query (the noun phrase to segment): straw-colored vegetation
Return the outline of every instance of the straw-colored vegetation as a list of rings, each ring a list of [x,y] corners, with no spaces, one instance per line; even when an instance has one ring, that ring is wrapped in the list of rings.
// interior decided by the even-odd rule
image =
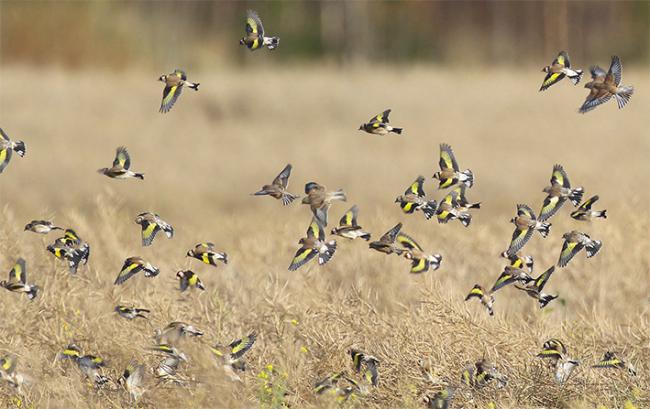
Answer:
[[[72,364],[55,359],[70,341],[109,361],[106,374],[115,380],[133,356],[150,368],[161,359],[149,353],[153,330],[179,319],[204,330],[203,338],[186,340],[179,346],[190,358],[180,373],[194,381],[187,387],[155,387],[151,375],[139,407],[273,407],[285,388],[290,407],[336,407],[336,403],[310,392],[317,378],[352,366],[346,350],[353,345],[380,358],[380,384],[366,397],[358,397],[346,404],[352,407],[423,407],[422,394],[439,389],[424,378],[417,361],[430,362],[434,375],[457,385],[464,366],[486,356],[510,380],[505,388],[459,389],[453,407],[545,408],[621,408],[626,400],[641,408],[650,407],[650,351],[648,214],[649,140],[647,71],[626,67],[622,79],[638,88],[629,105],[619,112],[613,101],[584,116],[576,113],[587,92],[564,81],[543,94],[536,92],[543,75],[535,71],[443,70],[438,68],[329,70],[320,68],[188,72],[190,79],[202,83],[199,93],[185,91],[170,114],[157,114],[161,88],[156,72],[71,72],[4,67],[0,87],[3,130],[28,145],[25,158],[15,157],[0,178],[0,264],[3,276],[20,255],[27,260],[30,280],[43,288],[37,300],[2,292],[0,353],[17,353],[20,369],[32,379],[21,398],[5,385],[0,386],[0,406],[37,408],[128,407],[128,395],[121,388],[94,390]],[[563,163],[573,183],[600,197],[609,219],[582,224],[569,218],[569,204],[555,217],[549,238],[534,237],[524,250],[535,257],[537,274],[557,261],[564,231],[580,229],[605,243],[600,253],[587,261],[582,253],[554,275],[546,288],[562,297],[540,312],[534,301],[511,287],[499,291],[493,318],[478,303],[462,301],[475,282],[490,286],[506,263],[498,255],[509,243],[516,203],[527,203],[538,211],[554,163]],[[348,192],[348,203],[335,203],[330,211],[330,225],[352,204],[360,205],[360,223],[377,238],[400,220],[424,248],[444,256],[440,270],[411,276],[407,260],[370,251],[365,242],[339,239],[335,257],[321,269],[313,263],[291,273],[286,270],[311,217],[308,207],[248,195],[275,176],[287,162],[294,165],[289,191],[299,194],[309,180]],[[442,226],[417,214],[406,217],[393,201],[420,173],[428,178],[424,189],[437,200],[443,196],[432,179],[440,142],[452,144],[461,166],[474,170],[477,185],[467,192],[470,200],[484,202],[468,230],[457,223]],[[92,246],[89,264],[74,277],[44,249],[56,236],[41,237],[21,230],[34,218],[52,218],[57,224],[73,228]],[[249,367],[241,383],[233,383],[214,364],[208,345],[241,337],[254,329],[260,336],[247,357]],[[562,387],[535,356],[545,339],[560,338],[583,363]],[[172,241],[160,235],[151,247],[142,248],[135,216],[142,211],[156,211],[177,229]],[[94,171],[109,164],[118,145],[129,147],[133,169],[145,173],[145,180],[110,180]],[[140,255],[162,269],[153,280],[138,275],[121,286],[112,285],[126,257]],[[229,254],[230,264],[216,269],[185,257],[186,250],[201,241],[211,241]],[[358,125],[387,107],[392,108],[391,123],[405,128],[404,134],[379,137],[356,131]],[[623,371],[590,369],[606,350],[615,350],[637,365],[638,376],[632,378]],[[175,272],[192,267],[208,290],[179,294]],[[119,302],[152,309],[149,321],[126,321],[112,311]],[[271,391],[265,390],[262,372],[269,363],[277,370]]]

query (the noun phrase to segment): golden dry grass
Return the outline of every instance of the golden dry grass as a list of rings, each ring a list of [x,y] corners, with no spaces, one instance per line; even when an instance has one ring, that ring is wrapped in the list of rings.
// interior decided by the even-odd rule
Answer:
[[[71,365],[56,360],[56,355],[69,341],[109,360],[108,375],[117,378],[132,356],[152,366],[159,359],[147,352],[153,330],[179,319],[205,330],[203,339],[186,341],[181,347],[191,358],[181,372],[197,381],[191,388],[149,388],[139,407],[201,407],[228,408],[264,406],[258,373],[269,363],[285,374],[291,407],[335,407],[333,402],[315,397],[310,390],[319,376],[351,366],[346,351],[352,344],[381,359],[379,388],[349,404],[354,407],[423,407],[422,393],[437,389],[422,377],[417,360],[431,361],[435,374],[457,384],[462,368],[485,355],[510,379],[505,389],[459,390],[453,407],[484,407],[492,401],[500,408],[591,408],[600,403],[614,409],[630,398],[639,408],[650,407],[648,396],[634,392],[650,390],[649,274],[648,217],[649,89],[650,77],[644,67],[625,68],[623,82],[638,87],[630,105],[619,112],[612,102],[584,116],[575,113],[587,92],[564,81],[543,94],[536,91],[543,76],[535,70],[459,72],[432,67],[385,69],[278,68],[268,71],[216,71],[188,72],[202,87],[198,94],[187,90],[169,115],[156,113],[161,92],[156,71],[132,73],[39,71],[23,67],[4,67],[0,93],[1,126],[14,138],[27,142],[27,156],[14,158],[0,178],[0,269],[8,271],[18,255],[27,259],[31,280],[44,288],[34,303],[15,294],[3,293],[0,351],[17,353],[21,369],[34,379],[22,400],[23,406],[43,408],[129,406],[124,391],[93,391]],[[599,194],[610,218],[585,225],[569,219],[567,206],[554,219],[550,237],[535,236],[524,250],[535,257],[537,273],[557,261],[562,233],[576,227],[605,242],[602,251],[590,260],[579,254],[566,269],[558,270],[547,287],[563,299],[540,312],[532,300],[509,287],[499,291],[493,319],[476,303],[462,302],[473,283],[492,284],[505,262],[497,256],[508,245],[516,203],[528,203],[537,211],[543,199],[543,189],[554,163],[564,164],[574,184],[584,186],[588,195]],[[289,191],[300,193],[305,182],[313,180],[348,192],[348,203],[335,203],[330,212],[331,224],[352,204],[360,205],[360,223],[377,237],[398,222],[427,249],[444,256],[440,271],[410,276],[406,260],[369,251],[365,242],[340,240],[335,257],[324,267],[309,265],[293,273],[285,270],[312,216],[299,202],[284,208],[276,200],[248,196],[269,180],[288,162],[294,165]],[[452,144],[462,167],[474,170],[477,185],[467,195],[484,203],[469,229],[403,215],[393,201],[419,173],[428,178],[424,190],[439,200],[432,178],[441,141]],[[28,220],[44,217],[74,228],[93,248],[88,266],[72,277],[43,247],[56,236],[43,237],[21,231]],[[250,366],[242,384],[231,383],[214,365],[207,346],[216,341],[228,342],[254,329],[260,337],[247,358]],[[560,387],[534,356],[546,338],[560,337],[584,363],[566,385]],[[157,212],[177,228],[172,241],[159,236],[152,247],[142,248],[134,216],[145,210]],[[94,172],[110,163],[117,145],[126,145],[132,154],[132,168],[146,173],[146,181],[115,181]],[[161,276],[150,280],[137,276],[118,288],[112,284],[125,257],[141,255],[161,268]],[[392,122],[407,129],[402,136],[379,137],[356,132],[357,125],[388,106],[393,109]],[[215,269],[184,258],[185,251],[200,241],[212,241],[229,254],[230,264]],[[633,378],[617,371],[596,372],[588,367],[607,349],[617,350],[636,364],[639,375]],[[208,291],[179,295],[174,275],[178,269],[190,267],[199,274]],[[128,322],[112,313],[117,303],[131,303],[152,309],[150,321]],[[0,400],[5,407],[15,405],[13,391],[2,385]]]

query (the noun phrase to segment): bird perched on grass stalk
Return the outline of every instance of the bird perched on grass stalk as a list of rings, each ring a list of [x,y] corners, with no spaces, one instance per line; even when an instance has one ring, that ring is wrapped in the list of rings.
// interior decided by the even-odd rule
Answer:
[[[188,81],[185,71],[176,68],[171,74],[164,74],[159,77],[159,81],[166,83],[163,92],[162,100],[159,111],[161,113],[168,113],[174,105],[181,94],[184,87],[186,85],[191,89],[198,91],[200,84]]]

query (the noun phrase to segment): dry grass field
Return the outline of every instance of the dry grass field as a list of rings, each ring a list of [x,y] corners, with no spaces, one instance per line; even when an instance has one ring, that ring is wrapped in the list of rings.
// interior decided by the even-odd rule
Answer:
[[[352,345],[380,359],[380,385],[343,405],[358,408],[421,408],[424,393],[441,389],[423,376],[417,361],[429,362],[434,376],[458,386],[462,368],[485,356],[510,380],[502,390],[492,384],[480,390],[458,387],[453,408],[542,408],[621,408],[627,400],[639,408],[650,408],[650,265],[648,191],[650,140],[648,67],[625,66],[622,81],[638,89],[627,108],[619,111],[613,101],[583,116],[576,113],[587,92],[565,80],[543,93],[536,92],[543,77],[537,66],[510,70],[454,70],[431,66],[400,68],[269,67],[265,70],[188,70],[189,79],[201,82],[200,92],[185,91],[170,114],[157,113],[162,86],[155,81],[162,72],[75,72],[4,66],[0,86],[1,127],[12,137],[26,141],[27,156],[14,158],[0,178],[0,268],[4,277],[18,257],[26,258],[31,280],[43,288],[36,301],[7,291],[1,295],[0,353],[16,353],[20,369],[32,379],[21,398],[5,384],[0,385],[0,406],[28,408],[114,408],[130,406],[128,394],[114,386],[95,391],[72,364],[55,358],[70,341],[109,361],[105,373],[115,380],[133,356],[151,368],[161,360],[149,351],[153,330],[180,319],[205,331],[203,338],[184,340],[180,347],[190,359],[179,371],[193,382],[186,387],[167,385],[156,388],[152,375],[137,407],[210,408],[280,407],[281,391],[290,392],[283,400],[293,408],[338,407],[333,399],[312,394],[313,383],[331,371],[353,370],[347,351]],[[554,218],[548,239],[536,234],[524,250],[535,257],[536,275],[557,261],[564,232],[577,228],[604,242],[601,252],[589,260],[581,252],[566,268],[557,270],[546,289],[561,296],[541,312],[534,301],[510,286],[498,291],[493,318],[476,302],[462,301],[475,282],[490,287],[506,263],[499,255],[509,244],[516,203],[527,203],[539,211],[554,163],[564,164],[573,184],[584,186],[587,196],[598,193],[609,218],[584,224],[569,218],[569,203]],[[360,223],[377,238],[400,220],[425,249],[444,255],[440,270],[412,276],[407,260],[370,251],[366,243],[339,238],[335,257],[322,268],[314,262],[292,273],[286,270],[311,219],[309,209],[298,201],[286,207],[271,198],[250,196],[289,163],[294,166],[288,190],[302,195],[304,183],[312,180],[348,192],[348,203],[334,203],[330,211],[330,226],[353,204],[360,205]],[[438,200],[444,195],[431,178],[438,162],[438,144],[451,143],[462,168],[472,168],[477,179],[468,199],[483,202],[470,227],[426,221],[421,214],[405,215],[393,201],[420,174],[426,177],[425,191]],[[26,222],[51,217],[57,224],[74,228],[91,246],[90,262],[74,277],[44,249],[57,235],[43,237],[22,230]],[[216,365],[207,346],[241,337],[254,329],[259,338],[247,356],[248,368],[240,383],[230,381]],[[556,385],[550,372],[535,356],[545,339],[559,337],[582,363],[567,384]],[[177,229],[172,241],[160,235],[151,247],[142,248],[135,216],[144,210],[158,213]],[[134,170],[144,172],[146,180],[111,180],[95,172],[111,163],[118,145],[128,146]],[[162,270],[157,278],[134,277],[121,286],[112,285],[126,257],[142,255]],[[392,124],[406,128],[403,134],[380,137],[356,131],[360,123],[390,106]],[[186,250],[207,240],[229,254],[230,264],[215,268],[185,257]],[[615,350],[636,364],[638,375],[589,368],[608,350]],[[179,293],[175,273],[188,267],[197,272],[208,290]],[[150,320],[128,321],[112,312],[119,303],[151,308]],[[278,370],[274,383],[275,400],[265,391],[260,372],[270,363]],[[256,55],[265,66],[270,57]]]

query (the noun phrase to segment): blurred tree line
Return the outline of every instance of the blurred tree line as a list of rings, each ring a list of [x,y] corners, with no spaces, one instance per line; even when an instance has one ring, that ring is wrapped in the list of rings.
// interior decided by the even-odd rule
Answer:
[[[174,64],[204,66],[227,64],[249,64],[253,62],[239,46],[238,39],[243,35],[245,11],[250,7],[258,11],[269,34],[281,36],[280,48],[273,54],[273,63],[312,62],[338,64],[365,62],[388,64],[406,64],[418,62],[458,65],[467,64],[512,65],[527,64],[546,65],[561,48],[568,50],[573,60],[583,67],[596,63],[606,65],[611,54],[619,54],[625,62],[647,64],[650,53],[650,1],[429,1],[273,1],[256,3],[239,1],[24,1],[2,0],[0,4],[0,63],[6,64],[61,65],[70,68],[97,66],[120,69],[135,65],[156,66]]]

